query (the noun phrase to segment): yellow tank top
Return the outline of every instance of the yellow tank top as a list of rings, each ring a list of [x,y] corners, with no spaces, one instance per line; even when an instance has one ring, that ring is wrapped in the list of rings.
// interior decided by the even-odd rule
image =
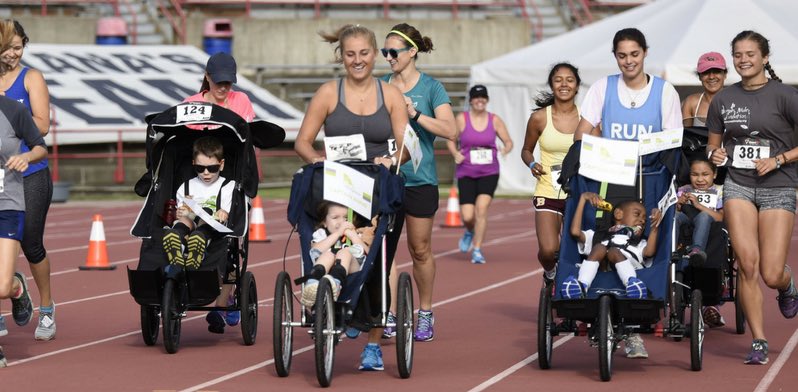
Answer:
[[[560,186],[556,181],[562,168],[562,162],[569,149],[573,143],[573,134],[566,134],[559,131],[554,127],[551,110],[552,106],[545,107],[547,123],[538,141],[541,159],[540,163],[548,174],[541,176],[533,196],[555,199],[565,199],[567,195],[561,191]]]

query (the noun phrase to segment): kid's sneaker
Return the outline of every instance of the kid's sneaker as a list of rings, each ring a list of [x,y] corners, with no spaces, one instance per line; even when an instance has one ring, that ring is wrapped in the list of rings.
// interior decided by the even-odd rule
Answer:
[[[636,299],[642,299],[647,297],[647,287],[643,281],[636,277],[630,277],[627,282],[626,287],[626,297]]]
[[[585,298],[585,288],[583,284],[577,280],[577,278],[570,274],[563,282],[561,289],[561,295],[563,298],[572,299]]]
[[[302,292],[300,301],[303,306],[310,308],[314,305],[316,299],[316,295],[318,287],[319,281],[315,279],[308,279],[305,283]]]

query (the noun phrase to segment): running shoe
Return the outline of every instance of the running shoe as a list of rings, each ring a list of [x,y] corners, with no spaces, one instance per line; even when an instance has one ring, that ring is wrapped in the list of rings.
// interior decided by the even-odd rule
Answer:
[[[358,370],[365,371],[380,371],[384,370],[384,367],[382,357],[382,353],[379,345],[370,343],[366,345],[361,355],[361,363]]]
[[[220,311],[210,311],[206,316],[206,320],[208,323],[208,331],[212,333],[219,334],[224,334],[225,321],[223,316]]]
[[[464,253],[468,252],[471,247],[473,236],[473,232],[469,231],[471,230],[466,229],[462,237],[459,241],[459,250]]]
[[[472,257],[471,262],[474,264],[485,264],[486,260],[481,251],[479,248],[474,248],[472,252]]]
[[[20,326],[28,325],[33,316],[33,307],[30,295],[28,289],[25,275],[20,272],[15,272],[15,277],[19,280],[22,287],[22,293],[19,298],[11,298],[12,304],[12,312],[15,323]]]
[[[759,365],[763,365],[768,363],[768,341],[761,339],[754,339],[752,343],[752,349],[746,358],[744,362],[746,364]]]
[[[358,338],[361,333],[362,332],[358,329],[350,326],[345,330],[344,334],[350,339],[354,339]]]
[[[585,286],[580,282],[573,275],[569,275],[563,282],[561,289],[561,296],[564,298],[570,299],[585,298]]]
[[[626,297],[636,299],[642,299],[647,297],[647,287],[643,281],[636,277],[630,277],[627,282],[626,287]]]
[[[0,316],[0,337],[5,336],[8,334],[7,326],[6,325],[4,316]]]
[[[396,336],[396,327],[393,327],[387,326],[383,329],[382,338],[385,339],[389,339]],[[387,323],[390,324],[394,324],[396,323],[396,319],[394,315],[394,314],[389,312],[389,313],[387,317]]]
[[[434,336],[434,317],[432,311],[427,311],[419,310],[418,314],[418,318],[417,327],[414,334],[414,340],[422,342],[428,342],[433,340]]]
[[[56,332],[56,325],[54,316],[55,304],[54,301],[49,308],[40,308],[39,313],[39,320],[34,336],[35,340],[46,341],[54,339]]]
[[[707,257],[706,253],[696,246],[692,248],[688,255],[689,263],[692,268],[702,267],[706,262]]]
[[[644,344],[643,340],[640,335],[635,333],[636,334],[630,334],[625,341],[625,350],[627,358],[640,359],[644,359],[648,358],[648,354]]]
[[[549,286],[554,282],[556,275],[556,268],[551,271],[550,272],[545,270],[544,270],[542,275],[543,277],[543,281],[545,286]]]
[[[224,315],[225,323],[229,326],[237,326],[240,322],[241,315],[240,311],[236,310],[226,311],[225,310]],[[233,292],[228,298],[227,306],[231,306],[235,305],[235,297]]]
[[[777,298],[779,309],[784,317],[789,319],[795,317],[798,312],[798,292],[794,284],[794,280],[791,274],[790,283],[786,290],[778,290],[779,294]],[[785,266],[785,270],[791,273],[791,269],[787,266]]]
[[[702,314],[703,318],[707,326],[714,328],[721,327],[725,326],[725,321],[719,311],[718,306],[707,306],[703,308]]]
[[[0,368],[3,368],[7,366],[7,361],[2,348],[0,345]]]

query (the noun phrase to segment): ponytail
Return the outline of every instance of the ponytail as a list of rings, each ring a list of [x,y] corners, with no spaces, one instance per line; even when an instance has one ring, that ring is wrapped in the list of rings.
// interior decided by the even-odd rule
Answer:
[[[775,80],[779,82],[782,82],[781,78],[778,77],[769,62],[764,65],[764,68],[768,73],[771,79]]]

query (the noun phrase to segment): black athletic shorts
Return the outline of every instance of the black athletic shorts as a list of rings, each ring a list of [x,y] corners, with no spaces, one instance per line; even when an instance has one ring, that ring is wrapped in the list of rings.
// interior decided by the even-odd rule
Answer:
[[[475,204],[476,198],[482,194],[493,196],[498,184],[499,174],[486,176],[474,178],[472,177],[466,177],[458,178],[459,202],[461,204]]]

